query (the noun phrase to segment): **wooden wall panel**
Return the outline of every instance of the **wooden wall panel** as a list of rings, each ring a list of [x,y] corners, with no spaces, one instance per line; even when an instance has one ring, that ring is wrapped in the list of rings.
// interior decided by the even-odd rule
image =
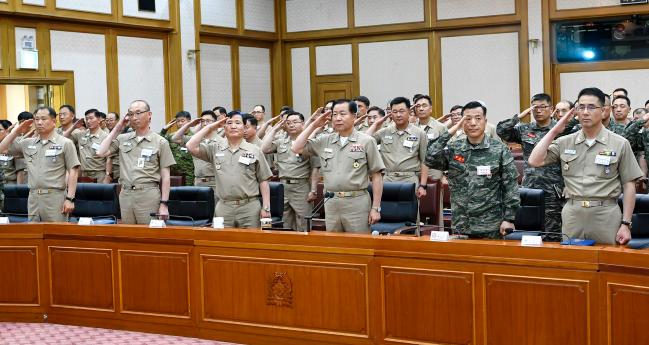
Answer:
[[[589,313],[589,282],[577,280],[541,278],[525,276],[513,276],[485,274],[484,278],[486,311],[485,318],[487,344],[526,344],[545,345],[568,344],[590,344],[589,327],[590,318]]]
[[[39,297],[38,247],[34,246],[18,246],[14,247],[10,246],[2,246],[0,249],[0,282],[13,282],[10,284],[4,283],[0,283],[0,306],[16,305],[27,306],[35,306],[39,305]]]
[[[608,303],[608,318],[610,333],[610,338],[608,343],[612,345],[626,345],[649,344],[649,319],[646,315],[649,308],[649,287],[645,286],[638,286],[626,284],[611,284],[609,283],[607,287]],[[637,317],[640,315],[644,315],[644,317]]]
[[[147,314],[160,316],[190,318],[189,277],[189,255],[185,253],[174,253],[131,251],[119,251],[119,260],[121,309],[121,313]]]
[[[474,285],[473,272],[464,272],[388,267],[383,267],[384,305],[384,321],[385,337],[392,340],[410,341],[445,344],[471,344],[474,340]]]
[[[51,305],[58,307],[77,308],[107,311],[114,311],[113,284],[113,273],[112,250],[106,249],[63,247],[49,246],[51,298]]]
[[[201,255],[203,309],[203,320],[222,323],[244,323],[251,325],[271,327],[276,326],[289,326],[296,329],[319,333],[355,335],[368,335],[367,281],[368,277],[367,266],[363,265],[339,263],[325,263],[299,260],[295,261],[240,257],[228,257],[213,255]]]

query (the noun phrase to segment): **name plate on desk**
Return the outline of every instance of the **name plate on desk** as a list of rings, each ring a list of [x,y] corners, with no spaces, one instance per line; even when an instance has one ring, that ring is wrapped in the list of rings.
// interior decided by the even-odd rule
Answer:
[[[213,217],[213,223],[212,221],[213,228],[217,229],[221,229],[224,228],[224,217]]]
[[[430,237],[430,241],[444,242],[449,241],[449,233],[445,231],[431,231]]]
[[[0,225],[3,224],[9,224],[10,222],[8,217],[0,217]]]
[[[521,245],[524,246],[542,246],[543,242],[542,243],[542,238],[541,236],[523,235],[521,239]]]
[[[164,228],[166,227],[166,223],[162,220],[156,219],[152,219],[150,222],[149,227],[152,228]]]
[[[93,219],[90,217],[80,217],[78,223],[78,225],[93,225],[94,223]]]

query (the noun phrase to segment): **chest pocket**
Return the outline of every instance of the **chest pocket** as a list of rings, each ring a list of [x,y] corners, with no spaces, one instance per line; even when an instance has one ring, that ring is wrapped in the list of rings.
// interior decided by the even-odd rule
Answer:
[[[392,152],[394,143],[394,141],[393,137],[389,136],[385,136],[387,137],[383,137],[381,141],[381,146],[380,151],[385,153]]]
[[[449,179],[453,179],[461,176],[465,174],[467,168],[465,163],[458,162],[458,161],[452,158],[449,162],[448,171],[448,175]]]
[[[603,179],[610,179],[616,177],[618,173],[619,156],[612,156],[610,162],[609,166],[603,165],[595,164],[598,171],[596,176]]]
[[[26,148],[24,151],[24,157],[26,162],[33,162],[36,157],[36,155],[38,151],[36,148]]]
[[[324,171],[331,171],[332,167],[332,158],[334,157],[334,153],[332,152],[324,152],[320,155],[321,161],[321,170]]]
[[[128,153],[132,151],[133,149],[133,145],[128,145],[122,144],[120,147],[120,151],[124,153]]]
[[[61,163],[63,150],[56,149],[54,153],[49,155],[46,154],[44,158],[46,163],[47,164],[51,166],[52,165],[56,165]]]
[[[367,160],[365,152],[349,152],[348,154],[349,160],[349,164],[351,169],[360,169],[365,168],[367,164]]]
[[[560,154],[561,167],[562,175],[565,176],[573,176],[579,173],[577,164],[576,160],[578,156],[575,153],[574,155],[570,154]]]
[[[146,156],[142,154],[142,150],[139,157],[137,158],[144,158],[145,162],[145,167],[152,168],[154,168],[158,166],[158,149],[147,149],[150,150],[151,152],[150,156]],[[145,150],[147,150],[146,149],[142,149]]]

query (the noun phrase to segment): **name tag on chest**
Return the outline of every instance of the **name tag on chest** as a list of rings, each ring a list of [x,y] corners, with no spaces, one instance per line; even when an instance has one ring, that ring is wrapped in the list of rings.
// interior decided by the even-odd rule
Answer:
[[[427,134],[428,141],[429,140],[431,140],[436,138],[437,137],[436,134],[432,133],[431,133]]]
[[[153,150],[151,149],[142,149],[141,154],[142,157],[149,157],[153,154]]]
[[[608,166],[611,164],[611,156],[597,155],[596,154],[595,160],[595,164],[601,165]]]
[[[9,161],[13,159],[13,156],[0,155],[0,161]]]
[[[406,140],[403,142],[403,146],[407,148],[412,148],[414,145],[414,141]]]
[[[491,175],[490,166],[477,166],[477,175],[480,176],[489,176]]]
[[[100,146],[100,144],[98,143],[93,143],[91,146],[92,149],[96,151],[99,150]]]
[[[57,152],[57,150],[55,149],[47,149],[45,153],[45,157],[52,157],[56,156]]]

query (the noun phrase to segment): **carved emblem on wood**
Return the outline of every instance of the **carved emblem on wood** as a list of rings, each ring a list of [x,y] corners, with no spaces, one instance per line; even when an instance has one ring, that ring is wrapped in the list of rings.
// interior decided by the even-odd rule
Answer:
[[[267,295],[267,305],[273,305],[275,306],[292,308],[293,297],[292,294],[292,283],[286,272],[275,272],[270,278],[268,282]]]

